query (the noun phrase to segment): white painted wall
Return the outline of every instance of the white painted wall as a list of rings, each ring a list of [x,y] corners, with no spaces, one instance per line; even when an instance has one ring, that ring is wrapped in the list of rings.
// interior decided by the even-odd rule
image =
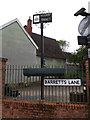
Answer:
[[[14,22],[14,23],[8,26],[1,30],[0,31],[2,31],[2,57],[8,58],[8,64],[25,65],[30,65],[35,64],[37,63],[36,58],[36,49],[35,47],[31,42],[23,31],[20,27],[17,22]]]
[[[47,59],[45,56],[44,60],[45,58],[45,64],[48,65],[55,67],[60,67],[64,68],[66,64],[66,60],[62,59],[59,59],[47,57]],[[38,55],[37,57],[37,63],[40,64],[41,60],[41,59]]]

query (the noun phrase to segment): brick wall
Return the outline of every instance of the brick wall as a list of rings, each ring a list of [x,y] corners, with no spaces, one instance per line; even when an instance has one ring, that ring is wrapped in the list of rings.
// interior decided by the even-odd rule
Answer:
[[[47,118],[49,120],[51,118],[65,118],[63,119],[68,118],[87,118],[89,120],[90,108],[90,106],[86,105],[72,104],[60,104],[62,103],[58,104],[54,103],[38,102],[22,101],[7,100],[3,100],[3,104],[2,108],[3,112],[3,118],[42,118],[46,119]]]
[[[90,89],[89,91],[90,87],[90,76],[89,67],[89,63],[87,59],[86,62],[86,70],[87,82],[87,89],[88,101],[90,104]]]
[[[55,120],[58,118],[60,119],[61,118],[67,119],[68,118],[70,120],[70,118],[75,118],[79,120],[81,118],[87,118],[85,119],[90,120],[90,104],[66,104],[58,103],[60,104],[54,103],[38,102],[23,101],[19,101],[4,99],[2,99],[2,117],[5,118],[20,118],[18,119],[27,118],[31,119],[35,118],[39,118],[38,119],[42,118],[46,119],[47,118],[49,120],[51,118],[55,118]],[[5,70],[5,61],[3,61],[2,64],[3,68],[3,72],[2,77],[3,82],[1,82],[3,88],[2,89],[3,92],[1,93],[4,93],[4,86]],[[86,63],[87,67],[87,81],[89,81],[90,79],[90,75],[88,73],[88,63]],[[5,60],[4,58],[3,60]]]
[[[32,33],[32,21],[30,17],[29,18],[27,22],[27,25],[24,26],[25,29],[28,33],[30,36]]]
[[[5,67],[7,59],[5,58],[0,58],[0,120],[1,120],[2,116],[2,99],[4,95],[4,87],[5,73]]]
[[[6,58],[0,58],[0,89],[3,89],[1,90],[0,91],[0,97],[3,98],[4,94],[4,88],[5,76],[5,68],[7,60]]]
[[[0,98],[2,98],[2,62],[0,62]]]

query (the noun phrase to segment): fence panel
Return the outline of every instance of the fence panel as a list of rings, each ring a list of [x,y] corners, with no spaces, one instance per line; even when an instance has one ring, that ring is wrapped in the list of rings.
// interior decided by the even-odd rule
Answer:
[[[11,66],[12,65],[7,65],[6,67],[5,84],[5,92],[4,90],[5,95],[5,99],[8,99],[23,100],[40,101],[41,99],[41,77],[39,76],[35,76],[27,77],[23,75],[23,69],[26,68],[40,68],[40,66],[19,66],[15,65]],[[67,73],[63,76],[61,77],[64,79],[68,78],[71,79],[80,78],[82,82],[81,86],[80,87],[76,86],[44,86],[44,100],[48,102],[67,103],[79,103],[86,102],[87,100],[87,96],[86,85],[85,81],[82,81],[86,78],[86,74],[82,67],[78,66],[74,70],[74,72],[72,68],[72,71]],[[52,78],[56,79],[59,77],[52,76],[48,76],[44,78]]]

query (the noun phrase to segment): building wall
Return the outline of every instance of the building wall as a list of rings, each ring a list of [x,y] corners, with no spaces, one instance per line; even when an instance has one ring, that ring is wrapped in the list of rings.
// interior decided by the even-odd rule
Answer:
[[[47,57],[47,59],[45,56],[44,61],[45,59],[45,64],[47,65],[59,67],[65,67],[66,62],[67,61],[63,59],[59,59],[51,58]],[[38,55],[37,58],[37,63],[40,64],[41,59]]]
[[[36,58],[36,49],[35,47],[28,38],[20,27],[17,22],[14,23],[8,26],[3,29],[2,30],[2,57],[8,58],[8,64],[25,65],[29,65],[27,64],[31,65],[35,63],[37,63]]]

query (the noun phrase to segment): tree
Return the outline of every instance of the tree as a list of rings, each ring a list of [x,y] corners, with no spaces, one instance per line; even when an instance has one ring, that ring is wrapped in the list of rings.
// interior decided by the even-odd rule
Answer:
[[[69,42],[68,42],[64,40],[61,40],[57,41],[57,42],[62,50],[63,52],[64,50],[64,53],[69,46]]]
[[[68,61],[71,63],[75,63],[77,66],[77,70],[75,71],[73,76],[78,77],[82,76],[83,77],[87,76],[86,75],[86,70],[85,63],[86,59],[84,58],[87,58],[88,48],[87,46],[81,46],[80,48],[76,50],[76,52],[69,54],[68,55]],[[78,63],[78,64],[77,65],[77,63]]]
[[[88,50],[87,46],[81,46],[80,48],[75,51],[77,52],[72,53],[69,57],[69,61],[75,63],[79,63],[80,65],[84,65],[85,63],[85,59],[83,59],[87,56]]]

